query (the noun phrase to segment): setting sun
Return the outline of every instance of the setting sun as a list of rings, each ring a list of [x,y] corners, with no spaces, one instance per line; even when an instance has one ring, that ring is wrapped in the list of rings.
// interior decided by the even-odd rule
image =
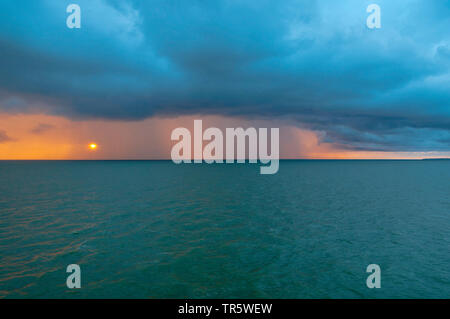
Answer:
[[[89,146],[90,149],[92,150],[96,150],[97,148],[97,144],[93,143],[92,142]]]

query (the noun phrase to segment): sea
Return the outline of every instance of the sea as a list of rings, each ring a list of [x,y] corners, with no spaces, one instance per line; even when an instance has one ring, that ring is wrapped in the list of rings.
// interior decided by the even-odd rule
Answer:
[[[276,175],[260,175],[258,164],[175,164],[170,161],[0,161],[0,298],[313,298],[450,298],[450,160],[283,160]],[[69,289],[67,266],[79,264],[81,288]],[[380,288],[368,288],[368,265],[379,265]]]

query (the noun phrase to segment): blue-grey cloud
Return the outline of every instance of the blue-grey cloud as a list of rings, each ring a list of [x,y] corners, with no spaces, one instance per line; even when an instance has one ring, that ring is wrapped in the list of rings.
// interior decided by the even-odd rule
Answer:
[[[332,1],[320,0],[254,1],[190,1],[160,0],[146,1],[78,0],[82,10],[82,28],[78,30],[65,27],[65,8],[70,2],[55,0],[21,2],[5,0],[0,5],[0,109],[10,112],[47,112],[74,118],[104,118],[132,120],[158,115],[203,113],[239,116],[287,117],[299,126],[324,131],[324,141],[335,143],[350,149],[422,151],[449,150],[450,112],[450,3],[444,0],[362,1],[354,0]],[[366,7],[373,2],[379,3],[382,11],[382,28],[374,30],[366,28]]]
[[[8,135],[4,130],[0,130],[0,143],[11,142],[9,141],[14,141],[14,139],[9,136]]]
[[[37,135],[42,134],[54,128],[54,126],[50,124],[42,123],[40,123],[38,124],[30,130],[30,133]]]

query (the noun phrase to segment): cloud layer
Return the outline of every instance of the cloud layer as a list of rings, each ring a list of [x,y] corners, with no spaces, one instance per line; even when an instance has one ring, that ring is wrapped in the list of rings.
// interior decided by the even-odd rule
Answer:
[[[0,112],[48,113],[76,119],[105,119],[136,120],[158,115],[212,114],[250,118],[283,119],[290,125],[322,132],[322,140],[348,150],[397,151],[449,151],[450,145],[450,3],[444,0],[375,1],[381,7],[382,29],[372,30],[366,27],[366,8],[372,1],[345,0],[341,1],[166,1],[134,1],[78,0],[82,13],[82,28],[78,30],[66,28],[66,1],[21,2],[5,0],[0,5]]]

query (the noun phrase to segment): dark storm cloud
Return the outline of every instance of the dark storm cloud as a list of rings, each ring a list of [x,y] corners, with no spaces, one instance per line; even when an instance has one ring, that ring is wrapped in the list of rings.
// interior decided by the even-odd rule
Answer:
[[[74,118],[140,119],[154,115],[203,114],[218,114],[249,117],[288,118],[296,125],[326,132],[323,139],[349,149],[422,151],[431,150],[449,150],[450,110],[450,45],[449,28],[450,4],[446,1],[375,1],[382,7],[382,29],[370,30],[365,26],[367,1],[156,1],[78,1],[82,10],[82,29],[73,31],[65,27],[65,1],[51,1],[24,3],[8,0],[0,4],[0,109],[10,112],[43,111]]]

